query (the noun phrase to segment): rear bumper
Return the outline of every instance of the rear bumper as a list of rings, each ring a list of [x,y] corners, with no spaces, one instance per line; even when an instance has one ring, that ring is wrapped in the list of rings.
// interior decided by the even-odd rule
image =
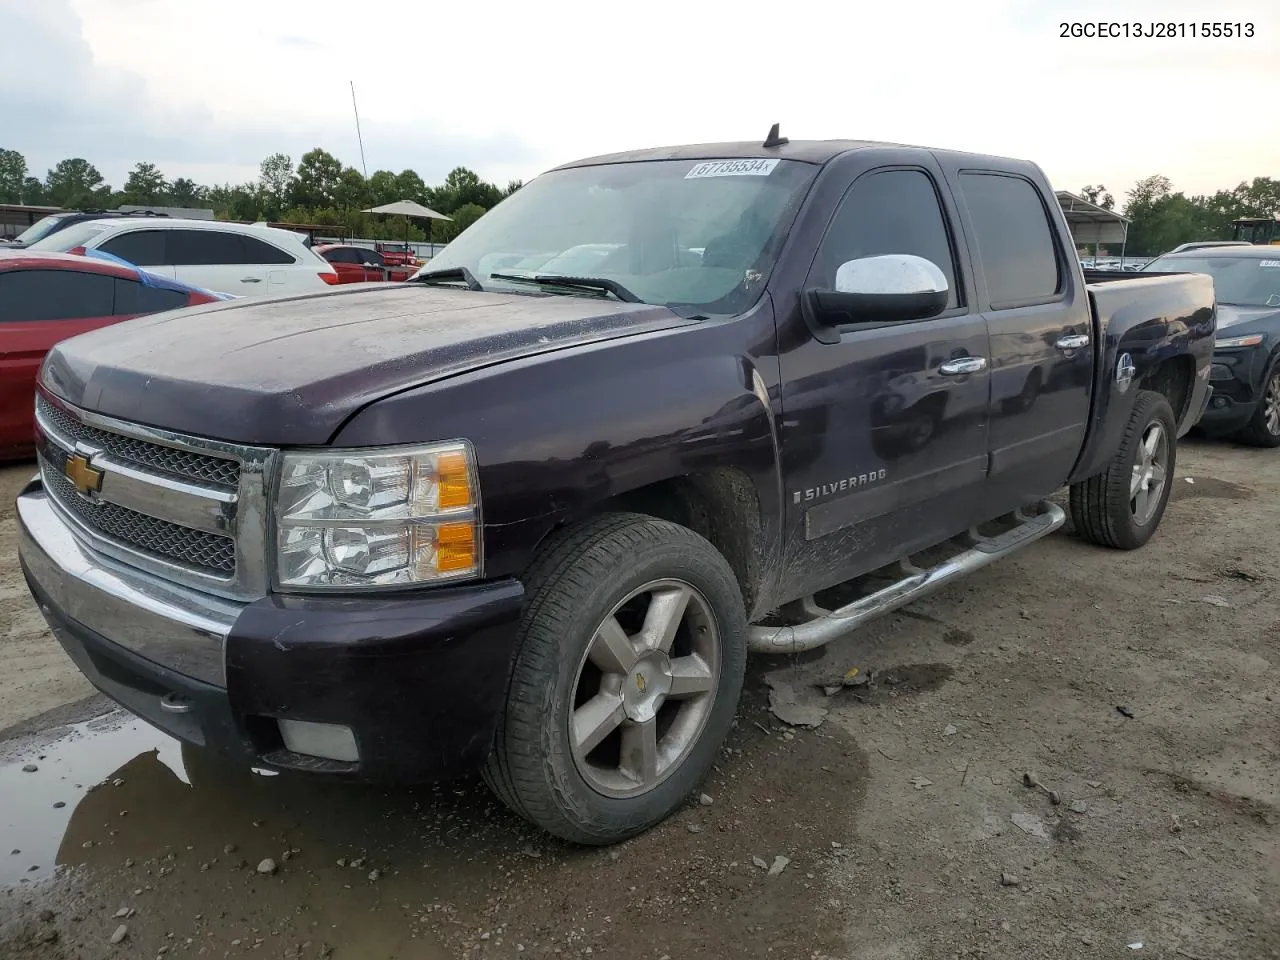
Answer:
[[[86,549],[55,512],[35,481],[17,499],[21,563],[32,594],[55,635],[82,672],[106,695],[176,738],[246,762],[279,769],[305,769],[379,780],[425,780],[464,774],[485,762],[503,705],[523,598],[523,586],[513,580],[377,597],[314,598],[271,596],[245,605],[214,598],[108,561]],[[357,760],[322,758],[286,750],[278,722],[282,719],[340,726],[350,729],[358,749]]]

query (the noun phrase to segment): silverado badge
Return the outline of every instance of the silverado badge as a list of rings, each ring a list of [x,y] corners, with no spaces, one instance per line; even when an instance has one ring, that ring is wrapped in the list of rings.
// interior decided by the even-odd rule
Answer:
[[[104,472],[93,467],[87,457],[78,454],[74,454],[68,457],[64,469],[65,474],[79,492],[86,496],[101,489]]]

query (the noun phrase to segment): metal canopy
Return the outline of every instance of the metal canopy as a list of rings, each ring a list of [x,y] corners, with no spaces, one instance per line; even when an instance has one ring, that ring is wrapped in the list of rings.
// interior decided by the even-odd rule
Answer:
[[[422,205],[412,200],[401,200],[364,210],[363,212],[381,214],[398,215],[426,219],[432,219],[451,220],[452,218]]]
[[[1114,211],[1106,209],[1067,191],[1056,191],[1056,196],[1077,245],[1124,244],[1127,238],[1129,219]]]

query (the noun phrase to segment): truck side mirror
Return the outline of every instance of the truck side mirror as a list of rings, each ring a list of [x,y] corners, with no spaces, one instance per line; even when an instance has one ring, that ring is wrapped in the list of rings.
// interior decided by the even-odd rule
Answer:
[[[890,323],[927,319],[941,313],[947,306],[949,289],[946,277],[938,266],[925,258],[903,254],[890,254],[845,261],[836,270],[834,289],[811,288],[805,291],[802,299],[806,318],[812,325],[837,330],[848,325]],[[830,334],[819,339],[830,341]]]

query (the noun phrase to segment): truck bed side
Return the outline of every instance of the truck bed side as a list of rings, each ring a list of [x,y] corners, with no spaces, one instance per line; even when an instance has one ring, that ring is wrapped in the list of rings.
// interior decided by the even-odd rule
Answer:
[[[1208,371],[1212,359],[1216,321],[1216,305],[1212,279],[1201,274],[1156,274],[1085,271],[1095,333],[1096,376],[1087,439],[1070,481],[1074,483],[1103,471],[1116,448],[1139,389],[1157,389],[1170,398],[1182,437],[1198,419],[1208,395]],[[1131,383],[1121,380],[1121,359],[1127,354],[1133,366]]]

